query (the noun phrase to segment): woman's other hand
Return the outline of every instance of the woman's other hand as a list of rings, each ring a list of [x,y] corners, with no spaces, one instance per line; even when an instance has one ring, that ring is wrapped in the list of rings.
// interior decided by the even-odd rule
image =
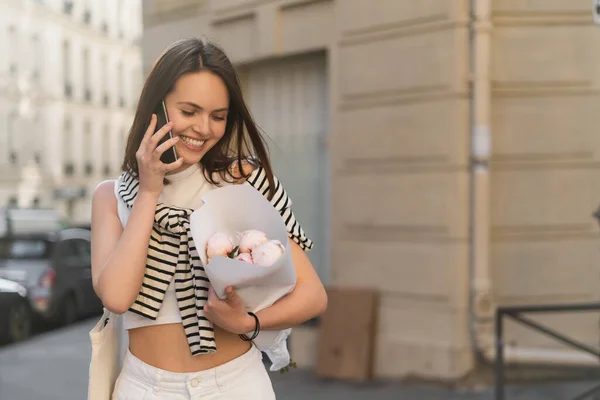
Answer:
[[[248,314],[242,301],[233,288],[230,285],[225,291],[227,297],[223,301],[218,297],[212,287],[209,290],[208,299],[204,306],[204,311],[206,318],[214,324],[227,331],[237,334],[244,334],[253,331],[255,327],[255,321],[253,317]]]

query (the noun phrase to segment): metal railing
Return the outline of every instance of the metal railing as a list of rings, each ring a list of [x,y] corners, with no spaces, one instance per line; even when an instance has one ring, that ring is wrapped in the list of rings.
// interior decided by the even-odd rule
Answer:
[[[600,367],[600,351],[578,341],[572,339],[521,314],[526,313],[580,312],[591,311],[600,311],[600,303],[579,303],[574,304],[535,305],[529,306],[515,306],[499,307],[496,311],[495,321],[496,335],[495,380],[495,400],[505,400],[505,370],[504,347],[504,318],[508,317],[520,324],[551,337],[571,347],[582,351],[592,355],[598,358]],[[600,392],[600,384],[576,396],[571,400],[581,400],[589,398],[594,394]]]

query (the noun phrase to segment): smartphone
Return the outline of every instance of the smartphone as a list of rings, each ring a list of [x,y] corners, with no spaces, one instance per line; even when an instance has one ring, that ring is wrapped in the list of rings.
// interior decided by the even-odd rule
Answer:
[[[169,122],[169,118],[164,100],[162,100],[156,108],[155,113],[157,116],[157,123],[155,129],[155,133],[165,125],[165,124]],[[172,148],[166,150],[161,156],[161,161],[166,164],[174,162],[178,159],[178,157],[175,146],[170,147]],[[170,131],[160,139],[159,146],[163,143],[173,137],[172,131]]]

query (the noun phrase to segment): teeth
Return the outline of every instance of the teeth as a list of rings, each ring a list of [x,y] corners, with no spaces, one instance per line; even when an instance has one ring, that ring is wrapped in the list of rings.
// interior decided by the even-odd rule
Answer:
[[[204,141],[201,141],[193,139],[183,136],[181,136],[181,140],[182,140],[188,144],[189,144],[195,147],[200,147],[203,145]]]

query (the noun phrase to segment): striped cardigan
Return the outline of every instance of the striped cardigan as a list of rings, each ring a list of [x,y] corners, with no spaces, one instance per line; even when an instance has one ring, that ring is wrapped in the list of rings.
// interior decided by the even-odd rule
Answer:
[[[159,203],[156,208],[154,223],[150,237],[145,272],[140,292],[129,310],[152,320],[156,319],[167,289],[173,278],[179,308],[185,332],[192,355],[212,353],[217,351],[212,323],[205,317],[203,310],[210,284],[191,235],[189,218],[194,210],[186,208],[180,208]],[[270,203],[281,215],[288,232],[288,236],[305,251],[312,249],[313,245],[296,219],[292,209],[292,202],[278,179],[274,177],[275,189]],[[128,208],[132,209],[139,187],[139,180],[127,173],[123,173],[118,180],[118,195],[124,201]],[[250,176],[244,184],[249,184],[266,197],[269,193],[269,184],[264,168],[258,167]]]

